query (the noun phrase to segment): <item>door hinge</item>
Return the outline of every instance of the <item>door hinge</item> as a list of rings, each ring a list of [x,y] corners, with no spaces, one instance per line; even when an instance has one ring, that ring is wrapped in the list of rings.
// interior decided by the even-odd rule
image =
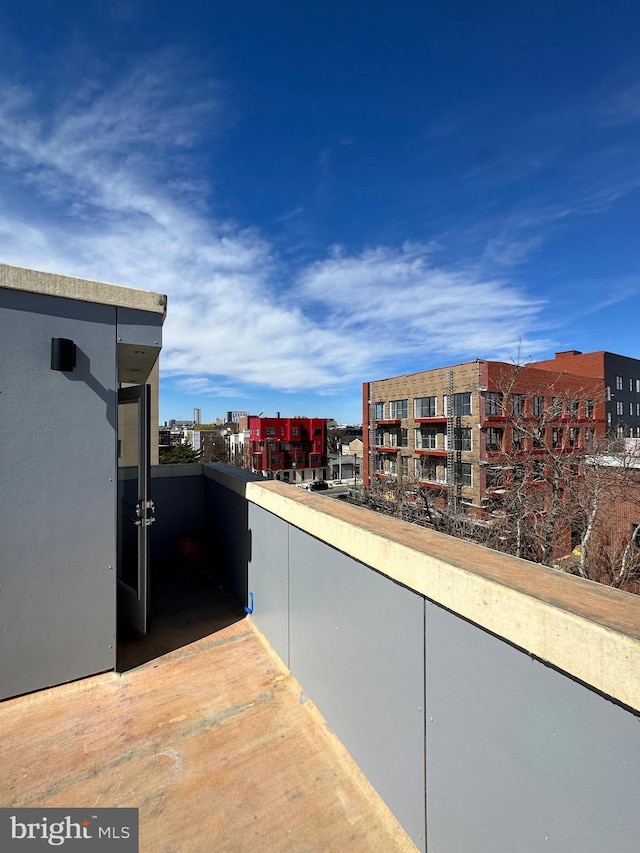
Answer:
[[[136,512],[137,520],[135,520],[136,526],[149,526],[155,522],[155,503],[151,500],[146,501],[138,501],[136,504]]]

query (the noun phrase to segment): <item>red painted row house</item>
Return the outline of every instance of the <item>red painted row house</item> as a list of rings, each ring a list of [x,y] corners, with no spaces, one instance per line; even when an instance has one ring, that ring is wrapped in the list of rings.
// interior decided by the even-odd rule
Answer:
[[[267,476],[293,483],[299,483],[326,479],[327,473],[326,441],[327,435],[327,419],[298,417],[282,418],[279,415],[273,418],[268,417],[248,416],[246,428],[249,434],[249,446],[248,455],[252,469],[261,472]]]

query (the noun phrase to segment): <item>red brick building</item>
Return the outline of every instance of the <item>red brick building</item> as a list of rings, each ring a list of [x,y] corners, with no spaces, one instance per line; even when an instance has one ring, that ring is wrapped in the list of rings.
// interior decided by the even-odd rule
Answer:
[[[282,418],[278,416],[274,418],[253,416],[247,416],[245,428],[243,417],[240,427],[248,429],[248,455],[250,467],[270,477],[293,483],[298,483],[326,479],[327,473],[326,443],[327,431],[327,419],[315,418]]]
[[[640,360],[605,351],[585,353],[575,350],[556,352],[554,359],[531,363],[532,367],[564,372],[576,375],[598,379],[603,385],[605,396],[605,415],[607,432],[622,437],[640,437]]]
[[[363,430],[364,450],[364,482],[367,486],[373,478],[404,478],[445,494],[454,488],[460,504],[481,509],[494,494],[507,458],[520,455],[530,458],[541,457],[548,448],[569,453],[588,446],[596,438],[605,434],[605,389],[602,379],[543,368],[538,364],[520,367],[500,362],[477,360],[472,362],[366,383],[363,387],[363,423],[369,427]]]

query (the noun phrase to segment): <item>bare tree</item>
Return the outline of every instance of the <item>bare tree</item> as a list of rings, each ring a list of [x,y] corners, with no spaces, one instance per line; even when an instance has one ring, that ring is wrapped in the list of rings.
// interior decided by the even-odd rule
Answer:
[[[445,492],[422,486],[419,478],[403,474],[400,449],[395,467],[372,479],[370,489],[361,491],[358,502],[372,509],[512,554],[616,587],[640,592],[640,457],[631,441],[605,436],[605,394],[601,381],[536,370],[535,365],[504,365],[501,375],[491,377],[491,391],[486,393],[483,429],[487,461],[484,468],[486,484],[482,506],[470,511],[447,502]]]

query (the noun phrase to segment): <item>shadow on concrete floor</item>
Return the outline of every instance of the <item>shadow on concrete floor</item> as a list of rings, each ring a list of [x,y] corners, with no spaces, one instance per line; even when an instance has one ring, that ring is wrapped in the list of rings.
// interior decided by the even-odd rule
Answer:
[[[216,632],[245,617],[244,608],[218,576],[198,566],[176,560],[156,562],[152,565],[150,583],[151,588],[150,629],[148,635],[143,635],[129,623],[119,619],[118,628],[117,671],[124,672]]]

